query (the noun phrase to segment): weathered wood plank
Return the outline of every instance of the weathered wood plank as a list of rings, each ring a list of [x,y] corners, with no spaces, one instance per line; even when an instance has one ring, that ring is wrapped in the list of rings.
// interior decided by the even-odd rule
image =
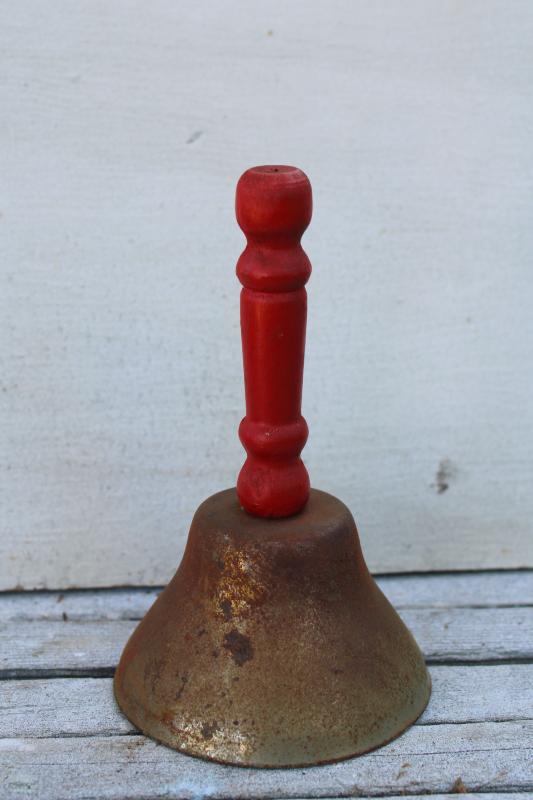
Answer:
[[[43,620],[4,623],[0,625],[0,676],[21,677],[41,671],[57,675],[90,674],[92,670],[111,670],[116,664],[126,640],[138,622],[131,620],[77,620],[65,621]],[[533,614],[530,608],[518,607],[514,608],[476,609],[464,608],[448,609],[404,609],[399,612],[412,631],[429,661],[447,661],[454,662],[533,658]]]
[[[531,794],[520,792],[477,792],[474,794],[467,791],[461,779],[458,779],[457,783],[452,786],[450,792],[445,794],[438,793],[429,795],[423,794],[381,795],[387,797],[387,800],[403,800],[407,797],[411,800],[458,800],[457,795],[460,794],[460,800],[531,800]],[[322,798],[322,800],[344,800],[348,795],[342,797],[338,795],[335,797]],[[301,796],[297,798],[290,798],[290,800],[310,800],[309,796],[305,797]],[[350,795],[350,797],[360,796],[362,795]]]
[[[290,770],[254,770],[223,766],[190,758],[158,745],[142,736],[26,739],[5,739],[0,741],[0,797],[6,800],[16,797],[31,800],[89,800],[104,797],[108,800],[141,800],[183,798],[284,798],[450,792],[459,779],[471,792],[503,790],[527,791],[533,789],[533,722],[486,722],[460,725],[437,725],[415,726],[386,747],[360,758],[321,767]]]
[[[404,800],[408,796],[409,800],[455,800],[459,800],[456,795],[460,793],[460,800],[531,800],[531,793],[515,792],[511,793],[503,792],[482,792],[473,794],[464,789],[462,780],[460,780],[457,786],[452,787],[450,793],[444,794],[432,794],[429,798],[427,794],[418,794],[386,795],[388,800]],[[341,796],[327,798],[324,800],[341,800]],[[291,798],[291,800],[308,800],[308,798],[303,798]]]
[[[74,678],[56,679],[13,680],[0,682],[0,738],[78,735],[104,735],[132,733],[136,730],[120,712],[114,700],[111,679]],[[431,724],[518,720],[533,717],[533,665],[474,666],[430,667],[433,691],[429,705],[417,724]]]
[[[431,794],[431,796],[418,794],[408,794],[409,800],[439,800],[478,800],[531,800],[531,793],[515,792],[511,793],[503,792],[482,792],[473,794],[462,788],[462,779],[457,786],[451,788],[450,793],[444,794]],[[387,795],[387,800],[405,800],[406,794],[400,795]],[[333,798],[327,798],[327,800],[341,800],[340,796]],[[296,800],[308,800],[305,798],[293,799]],[[461,798],[456,798],[458,793]]]
[[[145,589],[139,588],[105,590],[54,592],[21,592],[0,594],[0,622],[41,620],[60,621],[66,617],[71,621],[98,620],[140,620],[158,596],[162,588]]]
[[[43,670],[49,674],[89,674],[94,671],[111,671],[115,666],[125,643],[137,623],[133,621],[115,620],[104,620],[100,621],[74,621],[56,622],[40,621],[24,623],[24,629],[21,624],[10,623],[0,626],[0,676],[7,677],[34,673]]]
[[[379,576],[376,581],[396,608],[419,607],[496,607],[522,605],[533,605],[533,570],[494,572],[388,576]],[[159,594],[160,588],[127,588],[107,590],[54,592],[21,592],[0,594],[0,622],[44,619],[51,620],[61,620],[65,614],[71,620],[119,619],[140,620]]]
[[[13,680],[0,680],[0,738],[26,737],[107,735],[118,735],[137,732],[119,710],[113,695],[112,678],[59,678],[59,679]]]
[[[459,607],[463,606],[478,607],[488,607],[526,605],[533,605],[533,571],[525,571],[459,573],[419,575],[381,576],[376,580],[392,604],[397,608],[418,607]]]
[[[516,607],[513,608],[497,608],[403,609],[399,610],[400,615],[414,634],[427,660],[453,661],[533,658],[533,613],[530,608]]]
[[[208,493],[233,485],[243,454],[235,433],[243,407],[237,283],[232,272],[243,241],[232,214],[235,179],[249,164],[282,159],[306,168],[314,184],[316,215],[304,242],[313,263],[304,404],[312,435],[304,453],[314,485],[337,493],[355,512],[370,567],[382,571],[533,566],[532,411],[530,376],[533,342],[530,261],[533,231],[527,211],[531,195],[533,110],[528,91],[533,78],[532,5],[523,1],[409,2],[248,3],[176,2],[131,2],[50,4],[46,14],[38,0],[0,5],[2,75],[0,106],[10,122],[0,127],[2,185],[2,388],[2,534],[0,538],[0,589],[165,583],[176,566],[194,509]]]

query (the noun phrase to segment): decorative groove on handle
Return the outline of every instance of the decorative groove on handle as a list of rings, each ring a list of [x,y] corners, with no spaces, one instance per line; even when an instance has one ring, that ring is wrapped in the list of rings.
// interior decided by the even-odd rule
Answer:
[[[241,292],[241,325],[246,403],[246,415],[239,426],[239,436],[248,456],[238,477],[237,490],[241,506],[251,514],[263,517],[285,517],[296,513],[304,507],[309,495],[309,476],[300,456],[308,435],[307,423],[301,414],[301,408],[307,303],[305,285],[311,273],[311,265],[299,241],[312,218],[312,193],[308,178],[300,169],[288,166],[262,166],[247,170],[238,181],[236,196],[237,220],[247,239],[247,245],[237,264],[237,274],[244,287]]]

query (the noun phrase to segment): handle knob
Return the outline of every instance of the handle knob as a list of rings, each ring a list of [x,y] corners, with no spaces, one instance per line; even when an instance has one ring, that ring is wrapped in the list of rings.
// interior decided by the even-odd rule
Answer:
[[[237,275],[244,288],[241,292],[241,326],[246,404],[246,415],[239,426],[239,436],[248,455],[238,477],[237,490],[240,503],[247,512],[260,517],[283,517],[298,513],[306,503],[309,495],[309,475],[299,455],[308,437],[307,423],[301,414],[301,408],[307,303],[305,285],[311,273],[311,265],[299,242],[310,221],[312,213],[312,195],[310,182],[302,170],[289,166],[261,166],[249,169],[239,179],[236,194],[236,210],[237,220],[247,239],[247,244],[237,264]]]

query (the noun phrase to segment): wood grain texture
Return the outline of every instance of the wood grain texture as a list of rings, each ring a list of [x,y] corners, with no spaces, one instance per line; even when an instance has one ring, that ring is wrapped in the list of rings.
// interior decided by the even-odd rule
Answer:
[[[93,736],[131,734],[136,732],[134,727],[121,713],[113,698],[112,678],[59,678],[55,679],[11,680],[0,681],[0,738],[63,736]],[[422,725],[435,724],[533,719],[533,664],[506,664],[490,666],[434,666],[430,668],[433,690],[429,705],[416,724]]]
[[[13,670],[14,680],[0,680],[0,799],[35,798],[62,800],[144,800],[217,798],[276,799],[400,796],[450,798],[460,791],[477,800],[525,800],[533,791],[533,665],[531,661],[531,573],[381,577],[381,586],[405,606],[400,613],[411,617],[426,632],[447,651],[467,650],[486,653],[496,646],[505,661],[516,658],[516,643],[522,635],[522,651],[530,663],[431,665],[433,691],[429,706],[414,727],[386,747],[359,758],[327,766],[297,770],[260,770],[226,767],[191,758],[159,746],[134,731],[114,702],[111,678],[79,677],[55,678],[37,666],[46,662],[74,666],[73,674],[78,674],[103,655],[112,660],[122,647],[120,639],[158,592],[150,590],[106,590],[91,592],[13,594],[0,597],[0,617],[9,641],[24,642],[17,652],[34,665],[32,680],[19,679],[26,669]],[[34,630],[40,630],[40,640],[35,643]],[[514,628],[510,618],[514,612],[517,622]],[[0,652],[5,651],[5,641],[0,641]]]
[[[371,569],[386,572],[532,566],[532,285],[530,268],[533,112],[529,90],[533,77],[533,8],[525,0],[445,2],[306,3],[180,2],[39,2],[23,0],[0,9],[3,124],[0,128],[1,208],[1,485],[0,589],[166,583],[178,563],[192,514],[204,497],[234,483],[243,456],[235,432],[244,410],[238,318],[238,285],[232,270],[243,243],[232,213],[236,177],[250,164],[283,161],[305,168],[315,187],[315,223],[303,241],[315,268],[309,287],[309,320],[303,410],[312,431],[305,456],[313,484],[344,499],[355,513]]]
[[[128,638],[138,623],[133,620],[66,620],[15,621],[0,624],[0,677],[11,677],[36,675],[40,673],[60,675],[107,674],[113,670]],[[400,614],[412,632],[428,661],[443,661],[455,663],[533,658],[533,613],[529,607],[486,609],[400,609]]]
[[[410,608],[512,607],[533,605],[533,571],[507,571],[503,572],[468,573],[464,574],[379,576],[376,581],[391,603],[399,609]],[[65,616],[71,621],[107,619],[139,620],[144,616],[159,594],[160,588],[130,588],[92,591],[5,593],[0,596],[0,622],[31,620],[52,620],[61,621]]]
[[[533,722],[524,721],[457,725],[415,726],[398,739],[373,754],[327,766],[292,770],[258,770],[229,767],[201,761],[172,751],[141,736],[113,736],[80,738],[0,739],[0,798],[39,798],[43,800],[88,800],[105,796],[107,800],[148,800],[164,798],[273,798],[375,795],[428,792],[449,792],[459,777],[470,791],[510,790],[525,791],[533,789],[531,769]]]
[[[462,789],[460,793],[461,800],[530,800],[530,793],[515,792],[511,793],[503,792],[477,792],[473,794],[468,791],[463,792]],[[443,794],[440,793],[431,795],[431,800],[454,800],[458,792],[452,786],[451,793]],[[421,798],[428,800],[428,794],[408,794],[409,800],[421,800]],[[388,800],[405,800],[406,795],[391,795],[387,795]],[[340,796],[335,798],[329,798],[326,800],[341,800]],[[299,798],[293,800],[306,800],[306,798]]]

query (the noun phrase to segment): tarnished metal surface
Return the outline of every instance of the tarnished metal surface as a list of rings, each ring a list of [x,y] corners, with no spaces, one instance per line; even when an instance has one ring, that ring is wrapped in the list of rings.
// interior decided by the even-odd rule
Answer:
[[[209,497],[199,508],[193,520],[184,557],[176,575],[136,629],[125,649],[115,677],[115,695],[126,716],[146,734],[185,753],[235,764],[272,767],[305,765],[341,759],[376,748],[398,735],[416,719],[426,706],[430,692],[429,676],[416,642],[369,574],[362,555],[355,525],[349,510],[333,496],[313,489],[306,508],[295,517],[271,521],[250,516],[240,509],[234,488]]]

